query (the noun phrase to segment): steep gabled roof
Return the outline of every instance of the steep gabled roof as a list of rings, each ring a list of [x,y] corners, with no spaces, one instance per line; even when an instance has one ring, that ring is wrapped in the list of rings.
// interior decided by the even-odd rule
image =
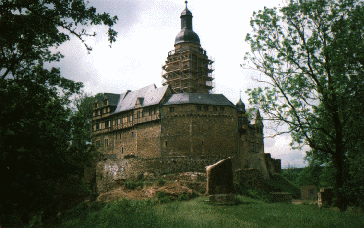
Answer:
[[[104,96],[106,96],[110,105],[112,106],[116,106],[117,105],[120,98],[120,94],[106,93],[104,93]]]
[[[258,108],[250,108],[248,112],[249,112],[249,120],[251,124],[257,124],[255,123],[260,122],[260,123],[263,121],[259,120],[261,118],[260,113]]]
[[[135,91],[130,91],[121,95],[121,97],[117,105],[117,107],[114,113],[116,113],[134,109],[136,104],[138,100],[143,100],[141,106],[144,107],[155,105],[159,104],[162,100],[166,93],[168,88],[168,86],[164,86],[160,88],[158,88],[153,84],[148,86],[147,86]]]
[[[106,93],[104,93],[104,96],[97,96],[97,98],[96,96],[97,102],[101,102],[104,101],[105,97],[106,97],[109,102],[110,105],[112,106],[116,106],[120,98],[120,94]]]
[[[190,93],[180,93],[178,94],[173,94],[167,101],[164,105],[183,104],[198,104],[211,105],[215,105],[228,106],[235,107],[235,105],[228,100],[223,94],[210,94]]]

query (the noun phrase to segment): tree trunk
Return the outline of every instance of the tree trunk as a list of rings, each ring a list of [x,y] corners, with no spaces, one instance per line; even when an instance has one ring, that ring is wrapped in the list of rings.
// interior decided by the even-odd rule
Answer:
[[[333,157],[333,161],[335,169],[335,181],[334,192],[336,200],[335,202],[335,206],[337,206],[342,212],[346,210],[347,208],[347,202],[345,198],[343,190],[344,182],[344,157],[342,151],[336,151],[335,155]]]

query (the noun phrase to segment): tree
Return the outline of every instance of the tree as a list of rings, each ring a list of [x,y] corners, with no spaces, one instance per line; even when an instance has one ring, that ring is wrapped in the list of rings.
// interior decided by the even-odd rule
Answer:
[[[62,56],[61,52],[55,53],[49,48],[56,48],[74,35],[84,43],[88,51],[92,49],[85,42],[85,37],[97,35],[87,33],[86,27],[92,25],[105,25],[109,27],[108,33],[110,44],[115,41],[116,33],[112,28],[117,19],[105,13],[97,14],[95,8],[87,6],[83,0],[15,0],[3,0],[0,6],[0,102],[0,171],[1,182],[0,191],[0,226],[24,226],[33,217],[44,219],[54,215],[60,210],[60,194],[64,191],[87,192],[82,183],[80,163],[86,163],[88,158],[85,153],[85,143],[88,139],[87,133],[83,134],[78,123],[82,123],[83,114],[72,113],[71,100],[72,96],[79,93],[83,83],[74,82],[60,76],[60,70],[56,68],[46,69],[43,65],[48,62],[58,61]]]
[[[317,164],[311,163],[310,165],[306,167],[299,173],[297,181],[299,186],[306,185],[315,185],[318,187],[320,183],[320,176],[322,171],[322,167],[321,167]]]
[[[251,48],[251,52],[246,54],[243,67],[260,72],[263,79],[257,80],[267,85],[264,89],[258,88],[247,91],[250,95],[250,102],[260,107],[266,115],[266,119],[274,123],[278,134],[290,133],[293,139],[292,145],[299,148],[308,144],[311,148],[307,157],[321,164],[331,163],[335,170],[335,184],[334,189],[338,207],[342,210],[346,209],[347,203],[344,190],[345,180],[349,172],[349,157],[362,156],[362,134],[359,129],[363,128],[362,118],[356,118],[362,114],[357,109],[362,106],[364,98],[364,7],[364,2],[357,0],[325,0],[309,1],[290,1],[284,6],[280,8],[265,9],[253,14],[251,21],[253,32],[245,37]],[[285,123],[289,128],[283,129],[278,127]]]
[[[28,76],[27,72],[32,70],[36,66],[43,67],[44,62],[58,61],[62,56],[60,52],[53,53],[48,49],[51,47],[57,47],[69,39],[71,35],[75,36],[83,42],[88,51],[93,50],[85,41],[85,37],[90,36],[95,36],[95,33],[91,34],[87,33],[86,26],[103,24],[109,27],[108,34],[110,45],[115,41],[117,33],[111,27],[115,24],[117,17],[110,17],[108,13],[98,14],[94,7],[87,7],[86,3],[82,0],[36,0],[32,1],[26,0],[19,0],[15,1],[9,0],[4,0],[0,6],[0,31],[2,31],[0,38],[0,46],[1,50],[0,63],[0,79],[4,79],[8,78],[19,79]],[[50,74],[43,77],[37,78],[39,83],[43,83],[47,78],[53,78]],[[52,69],[48,74],[52,72],[57,73],[56,69]]]
[[[288,167],[286,169],[282,170],[282,176],[288,180],[295,185],[299,187],[298,182],[297,184],[297,179],[300,173],[302,168],[295,168],[294,166],[288,165]]]

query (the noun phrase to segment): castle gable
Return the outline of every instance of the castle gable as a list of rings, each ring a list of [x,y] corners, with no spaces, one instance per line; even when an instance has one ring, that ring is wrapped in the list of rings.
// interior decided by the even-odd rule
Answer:
[[[104,94],[106,98],[108,101],[109,105],[114,106],[116,106],[117,105],[120,98],[120,94],[106,93]]]
[[[262,124],[262,119],[260,115],[259,109],[255,108],[250,108],[248,112],[249,114],[249,119],[250,123],[254,125],[254,124],[258,124],[258,123]]]
[[[173,94],[167,101],[164,105],[185,104],[198,104],[211,105],[230,106],[235,108],[235,105],[231,102],[222,94],[211,94],[191,93],[181,93],[177,94]]]
[[[122,95],[120,100],[114,113],[116,113],[134,109],[137,107],[143,107],[155,105],[159,104],[168,93],[168,86],[164,86],[160,88],[158,88],[153,84],[148,86],[147,86],[135,91],[130,91],[123,95]]]

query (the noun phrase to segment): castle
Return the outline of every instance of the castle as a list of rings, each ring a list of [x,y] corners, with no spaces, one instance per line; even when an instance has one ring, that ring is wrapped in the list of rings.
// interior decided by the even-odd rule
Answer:
[[[233,165],[234,169],[254,168],[259,170],[265,179],[269,178],[274,172],[280,172],[280,160],[271,158],[269,154],[264,154],[263,125],[259,110],[255,109],[246,110],[241,98],[235,106],[222,94],[212,94],[213,84],[213,62],[207,55],[205,50],[201,47],[199,36],[192,30],[192,13],[188,10],[186,1],[186,7],[181,14],[181,31],[177,34],[174,45],[174,50],[169,52],[163,68],[163,86],[158,88],[153,84],[134,91],[127,91],[121,94],[104,93],[104,97],[96,100],[93,112],[92,128],[93,142],[106,161],[99,167],[99,178],[110,178],[111,180],[126,179],[144,172],[159,173],[197,171],[204,172],[206,166],[228,157],[233,158]]]

